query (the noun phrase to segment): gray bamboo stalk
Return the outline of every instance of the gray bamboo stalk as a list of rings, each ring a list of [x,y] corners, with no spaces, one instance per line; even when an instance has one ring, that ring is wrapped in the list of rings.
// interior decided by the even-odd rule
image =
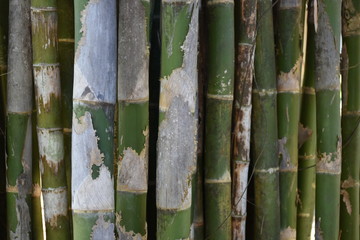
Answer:
[[[247,207],[247,196],[248,174],[250,159],[250,143],[251,121],[251,111],[252,107],[251,98],[254,69],[255,39],[256,41],[256,20],[257,0],[241,0],[238,5],[234,5],[239,8],[238,15],[234,16],[238,24],[236,30],[238,37],[236,52],[236,72],[234,96],[233,131],[233,144],[232,148],[233,172],[232,223],[232,233],[233,239],[245,239]]]
[[[114,208],[114,179],[113,175],[114,155],[113,144],[114,120],[114,114],[116,98],[116,62],[117,57],[116,0],[100,0],[96,1],[86,0],[75,1],[75,47],[73,101],[72,142],[72,185],[73,235],[74,239],[115,239]]]
[[[127,239],[134,238],[139,239],[147,237],[146,208],[148,181],[148,164],[149,108],[149,34],[150,12],[150,0],[121,0],[119,3],[119,21],[118,76],[118,127],[117,131],[118,149],[118,170],[116,191],[116,228],[119,239]]]
[[[161,240],[174,239],[186,239],[190,237],[192,195],[192,178],[196,168],[197,104],[197,64],[199,0],[185,1],[163,0],[161,12],[161,34],[162,38],[161,57],[161,81],[159,111],[159,124],[157,152],[156,196],[157,210],[157,239]]]
[[[33,86],[32,82],[31,53],[30,2],[29,0],[24,1],[14,0],[9,3],[9,32],[8,65],[7,98],[7,159],[6,163],[7,167],[7,174],[6,172],[7,184],[6,188],[7,194],[7,209],[8,239],[31,239],[31,204],[32,182],[32,128],[31,119],[33,99]]]

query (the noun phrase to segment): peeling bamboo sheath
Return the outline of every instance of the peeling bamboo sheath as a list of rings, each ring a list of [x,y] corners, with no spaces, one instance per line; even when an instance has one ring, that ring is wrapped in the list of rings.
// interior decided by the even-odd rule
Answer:
[[[33,56],[33,68],[35,92],[35,97],[37,109],[37,131],[40,159],[40,170],[42,181],[42,191],[44,203],[44,210],[46,233],[47,238],[67,239],[70,237],[69,232],[70,227],[69,223],[66,188],[66,181],[64,161],[64,150],[61,118],[60,81],[60,74],[57,50],[57,13],[56,2],[51,2],[39,0],[32,0],[31,5],[32,36]]]
[[[280,221],[279,198],[279,167],[277,141],[278,137],[277,122],[276,76],[273,29],[273,22],[272,11],[268,10],[272,8],[272,0],[258,0],[257,11],[258,22],[256,47],[255,54],[255,77],[253,86],[252,101],[253,108],[252,115],[252,152],[251,161],[253,161],[255,172],[254,176],[255,198],[255,224],[254,239],[261,240],[280,239]]]
[[[148,127],[149,87],[148,82],[149,78],[148,74],[149,70],[149,34],[150,12],[150,2],[145,0],[124,0],[119,2],[119,16],[118,71],[118,141],[118,163],[116,202],[116,228],[119,239],[146,239],[147,235],[146,210],[146,202],[148,181],[148,137],[149,131]]]
[[[236,76],[234,93],[235,97],[233,119],[233,147],[232,158],[233,162],[232,209],[232,239],[236,240],[245,240],[247,201],[248,171],[250,160],[250,143],[251,121],[251,112],[252,106],[251,101],[252,85],[254,66],[255,43],[256,39],[256,19],[257,1],[251,0],[243,0],[234,6],[238,8],[238,15],[235,15],[235,21],[239,22],[236,29],[238,36],[238,46],[236,50]]]
[[[75,16],[75,48],[72,129],[72,145],[71,166],[73,223],[73,239],[115,239],[115,217],[114,212],[115,204],[114,197],[113,156],[114,108],[116,100],[116,62],[117,57],[116,14],[116,2],[112,0],[83,0],[74,2]]]
[[[302,5],[300,0],[281,0],[279,2],[276,16],[277,20],[276,48],[277,58],[277,88],[278,92],[277,97],[278,136],[279,159],[280,165],[280,239],[285,240],[296,240],[296,230],[297,208],[296,204],[297,188],[298,147],[298,127],[300,107],[300,88],[301,66],[302,63],[300,43],[300,21]]]
[[[156,200],[157,210],[157,239],[188,239],[190,235],[191,220],[192,178],[196,169],[196,159],[197,113],[195,109],[197,98],[197,63],[199,0],[181,1],[162,0],[161,9],[161,73],[159,125],[157,148]]]
[[[298,160],[299,167],[298,178],[298,187],[299,201],[297,205],[297,239],[302,240],[310,240],[315,204],[315,188],[316,166],[315,168],[316,160],[316,103],[314,86],[315,76],[315,60],[314,23],[313,6],[309,6],[308,25],[308,39],[306,53],[306,61],[304,83],[302,90],[302,96],[301,111],[299,131],[299,139],[303,138],[299,143],[300,146]]]
[[[317,1],[317,30],[315,34],[315,79],[317,122],[317,139],[316,190],[316,211],[315,215],[316,234],[318,239],[338,239],[339,233],[339,215],[340,193],[341,152],[342,138],[341,140],[340,106],[340,80],[339,76],[340,60],[341,13],[341,1],[324,0],[322,1]]]
[[[6,140],[6,150],[7,154],[6,165],[7,169],[6,174],[6,187],[7,221],[8,239],[31,239],[31,220],[32,164],[32,131],[31,127],[32,99],[32,81],[31,58],[30,8],[30,1],[15,1],[9,2],[9,35],[8,62],[9,70],[7,82],[7,108],[9,112],[7,113]]]
[[[359,147],[360,141],[360,129],[358,126],[360,111],[360,64],[360,28],[359,24],[360,14],[360,2],[353,0],[345,0],[343,3],[342,30],[344,43],[342,53],[342,94],[342,136],[343,140],[342,149],[342,163],[341,186],[340,215],[340,223],[341,239],[347,240],[354,239],[359,239],[359,182],[360,160],[360,151]]]
[[[231,239],[231,207],[231,184],[230,161],[231,127],[234,84],[234,45],[234,1],[215,1],[207,1],[208,52],[208,85],[206,103],[205,136],[205,156],[204,163],[205,171],[204,175],[205,183],[204,188],[206,201],[205,202],[205,237],[208,239]]]

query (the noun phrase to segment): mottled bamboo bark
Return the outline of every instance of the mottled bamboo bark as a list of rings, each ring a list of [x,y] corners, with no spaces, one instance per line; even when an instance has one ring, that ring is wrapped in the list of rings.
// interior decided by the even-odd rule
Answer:
[[[148,124],[149,106],[149,36],[150,10],[150,0],[121,0],[119,3],[119,19],[118,82],[118,138],[118,170],[116,191],[116,227],[119,239],[147,238],[146,207],[146,203],[148,183],[148,144],[149,128]]]
[[[161,8],[161,35],[162,39],[161,54],[161,81],[159,111],[159,126],[157,148],[156,202],[157,206],[157,239],[165,240],[170,239],[186,239],[190,237],[192,193],[192,178],[196,168],[197,104],[197,60],[198,38],[198,24],[199,0],[183,1],[163,0]]]
[[[116,38],[116,2],[112,0],[104,0],[94,1],[82,0],[75,2],[75,50],[72,135],[72,198],[73,220],[73,231],[74,239],[114,239],[115,226],[114,221],[114,189],[113,166],[114,156],[113,145],[114,114],[116,98]]]
[[[74,60],[74,0],[58,0],[58,39],[59,59],[60,69],[61,89],[62,117],[62,122],[64,141],[64,159],[66,172],[68,201],[70,224],[71,222],[71,141],[72,107],[73,80]]]
[[[205,217],[205,237],[208,239],[231,239],[231,178],[230,165],[231,125],[233,98],[234,64],[234,1],[230,0],[221,1],[213,0],[207,1],[208,50],[208,82],[206,100],[205,141],[204,177]]]
[[[300,35],[302,31],[300,28],[301,10],[302,6],[300,0],[280,0],[277,6],[276,18],[277,30],[276,39],[277,67],[277,89],[278,93],[277,98],[278,136],[278,143],[280,167],[280,216],[281,220],[280,225],[280,239],[287,240],[296,240],[296,230],[297,208],[296,204],[297,188],[298,149],[298,127],[300,107],[300,93],[301,67],[302,61]]]
[[[235,18],[238,23],[236,29],[238,37],[236,52],[236,64],[235,95],[233,119],[233,150],[232,155],[233,165],[232,222],[232,233],[233,239],[245,239],[247,208],[247,197],[248,175],[250,160],[250,143],[251,121],[251,111],[252,107],[251,100],[252,86],[254,71],[254,61],[256,34],[256,19],[257,1],[251,0],[241,0],[237,6],[239,10]]]
[[[315,35],[314,22],[313,5],[309,8],[308,27],[308,39],[306,53],[306,60],[304,80],[304,84],[302,90],[302,96],[301,111],[298,140],[299,148],[298,161],[298,190],[299,200],[297,204],[297,239],[302,240],[311,240],[311,232],[314,214],[315,202],[316,152],[316,115],[315,82],[315,49],[314,33]]]
[[[343,140],[341,185],[340,218],[340,229],[341,239],[347,240],[354,239],[359,239],[359,182],[360,160],[360,130],[359,126],[360,108],[360,42],[360,1],[356,0],[344,0],[343,5],[342,18],[343,26],[342,30],[344,43],[342,53],[342,72],[342,136]]]
[[[255,239],[274,240],[280,239],[280,220],[279,197],[279,175],[277,118],[277,104],[276,75],[274,45],[274,41],[272,9],[272,0],[258,0],[257,16],[258,22],[255,57],[255,78],[253,86],[252,105],[252,152],[251,161],[253,161],[254,167],[255,207]]]
[[[340,76],[339,72],[340,64],[340,47],[341,25],[341,0],[318,0],[316,7],[317,11],[315,22],[315,79],[316,103],[317,115],[316,119],[317,123],[317,153],[316,176],[316,211],[315,215],[316,233],[316,239],[337,240],[339,235],[339,216],[340,194],[341,154],[342,139],[341,134],[340,109]]]
[[[63,137],[61,117],[61,93],[59,67],[57,49],[57,9],[55,1],[36,0],[32,0],[31,5],[32,34],[33,56],[33,68],[36,106],[37,112],[37,131],[39,147],[40,163],[40,168],[42,183],[42,195],[44,203],[44,210],[46,233],[46,237],[50,239],[54,238],[59,239],[69,239],[69,225],[66,178],[65,174],[64,157]]]
[[[30,1],[19,1],[15,0],[10,2],[9,7],[9,33],[8,64],[7,99],[7,116],[6,137],[7,143],[6,180],[7,184],[6,188],[7,210],[7,221],[8,239],[31,239],[31,208],[32,176],[32,127],[31,122],[33,85],[32,84],[31,55],[30,9]]]

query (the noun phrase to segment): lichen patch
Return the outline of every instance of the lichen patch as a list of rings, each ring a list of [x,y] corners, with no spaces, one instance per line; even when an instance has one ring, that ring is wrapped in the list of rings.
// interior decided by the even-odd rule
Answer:
[[[318,154],[316,169],[317,173],[332,174],[340,174],[341,172],[341,139],[339,138],[337,145],[337,151],[332,153],[322,153]]]
[[[348,191],[347,191],[343,189],[340,192],[340,193],[343,197],[342,199],[346,207],[347,212],[350,216],[352,213],[352,207],[350,199],[350,195],[349,195]]]

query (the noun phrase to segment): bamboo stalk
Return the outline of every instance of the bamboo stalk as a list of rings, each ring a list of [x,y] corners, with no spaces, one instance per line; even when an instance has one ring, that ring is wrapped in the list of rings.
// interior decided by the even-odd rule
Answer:
[[[340,76],[339,72],[340,64],[340,47],[341,25],[341,1],[325,0],[317,1],[316,9],[317,7],[315,23],[315,79],[316,103],[317,115],[316,119],[317,123],[317,155],[318,157],[316,167],[316,211],[315,215],[316,227],[316,235],[317,239],[338,239],[339,233],[339,216],[340,194],[341,154],[341,147],[342,143],[341,134],[340,109]]]
[[[274,45],[272,6],[272,1],[268,0],[258,0],[257,16],[258,22],[255,58],[255,80],[253,86],[252,104],[253,108],[252,113],[252,159],[254,166],[255,208],[255,239],[259,240],[264,239],[268,240],[273,239],[280,239],[280,220],[279,197],[279,172],[278,149],[277,138],[278,140],[277,119],[276,75]]]
[[[41,0],[32,0],[31,5],[32,34],[33,54],[33,66],[36,104],[37,108],[37,131],[39,147],[40,163],[40,168],[42,183],[42,193],[44,204],[45,226],[46,237],[50,239],[54,238],[59,239],[69,239],[69,221],[67,199],[67,190],[64,160],[64,154],[63,137],[61,117],[61,93],[57,47],[57,9],[56,2],[52,2]]]
[[[36,119],[36,109],[34,109],[32,113],[32,171],[32,198],[31,202],[32,206],[32,239],[37,240],[44,240],[43,217],[43,211],[41,201],[42,201],[41,190],[41,178],[39,162],[40,162],[38,141],[36,133],[36,128],[37,124]]]
[[[159,111],[159,126],[157,148],[156,196],[157,210],[157,239],[165,240],[170,239],[186,239],[190,237],[192,195],[192,178],[196,168],[196,147],[197,125],[197,68],[198,24],[199,0],[184,1],[163,0],[161,8],[161,35],[162,39],[161,54],[161,81]]]
[[[300,35],[302,31],[300,28],[301,12],[302,6],[300,0],[295,1],[291,0],[283,0],[279,2],[276,14],[277,34],[276,33],[277,72],[277,89],[278,93],[277,97],[278,133],[278,141],[280,168],[280,216],[281,220],[280,225],[280,239],[296,239],[296,230],[297,208],[296,204],[297,188],[298,149],[298,127],[300,107],[300,95],[301,67],[302,61],[301,52]]]
[[[190,239],[195,240],[200,240],[204,239],[204,203],[203,192],[204,194],[203,172],[204,160],[203,162],[204,154],[204,126],[205,97],[204,95],[206,79],[207,70],[206,66],[207,46],[206,37],[207,39],[206,30],[206,21],[205,8],[202,6],[206,6],[206,0],[199,1],[199,5],[200,3],[199,12],[199,33],[198,37],[199,45],[199,49],[197,66],[198,70],[198,94],[197,105],[198,115],[197,146],[196,171],[193,177],[192,188],[192,219],[191,234]]]
[[[60,69],[61,89],[62,117],[62,122],[64,141],[64,159],[66,172],[67,188],[67,195],[69,212],[68,213],[70,220],[70,225],[72,221],[71,216],[71,137],[72,115],[72,103],[73,83],[74,61],[74,0],[58,0],[58,37],[59,59]]]
[[[116,194],[116,227],[119,239],[142,238],[146,238],[147,234],[146,211],[146,205],[148,181],[148,165],[149,103],[149,36],[150,14],[150,1],[146,0],[122,0],[119,4],[119,39],[118,62],[118,167]]]
[[[314,21],[313,4],[309,6],[308,25],[308,37],[306,53],[304,84],[302,90],[302,95],[301,112],[299,130],[299,153],[298,157],[299,161],[298,172],[298,190],[299,198],[297,212],[297,239],[302,240],[311,240],[311,231],[314,214],[315,202],[316,152],[316,104],[314,84],[315,84],[315,49],[314,34],[315,36]]]
[[[235,18],[238,23],[236,30],[238,37],[236,52],[236,66],[235,97],[233,119],[233,151],[232,153],[233,167],[232,219],[232,233],[233,239],[245,239],[247,207],[247,197],[248,175],[250,160],[250,142],[251,120],[251,97],[254,67],[255,42],[256,38],[256,19],[257,1],[251,0],[241,0],[237,6],[239,11]]]
[[[342,30],[344,43],[342,53],[342,72],[342,134],[343,140],[341,186],[341,195],[342,200],[340,203],[340,225],[341,239],[359,239],[359,182],[360,160],[360,151],[359,147],[360,141],[360,128],[358,127],[360,114],[360,98],[359,94],[360,88],[360,30],[359,22],[360,8],[360,1],[350,0],[344,0],[343,5],[343,26]]]
[[[6,188],[7,194],[7,209],[8,239],[31,239],[31,207],[32,173],[32,128],[31,124],[32,102],[32,81],[31,58],[30,6],[30,1],[15,1],[10,1],[9,8],[9,33],[8,64],[7,99],[7,127],[6,125],[7,141],[7,159],[6,163],[7,171],[6,175],[7,179],[7,184]]]
[[[2,114],[6,115],[6,93],[7,65],[7,61],[8,55],[7,57],[8,37],[8,30],[9,24],[8,20],[9,16],[9,1],[7,0],[2,0],[0,3],[0,86],[1,102]]]
[[[116,2],[112,0],[105,0],[93,1],[84,0],[75,2],[75,50],[74,71],[72,137],[72,198],[73,220],[73,233],[74,239],[115,239],[114,205],[113,150],[114,109],[116,98]]]
[[[5,154],[6,150],[5,142],[6,143],[5,129],[6,113],[6,99],[7,59],[8,35],[8,27],[9,5],[9,0],[2,0],[0,3],[0,179],[0,206],[4,206],[0,210],[0,238],[5,239],[7,238],[6,221],[6,179],[6,168],[5,166],[6,158]]]
[[[204,175],[205,221],[205,235],[206,239],[231,239],[231,178],[230,167],[231,123],[233,98],[234,78],[234,1],[230,0],[221,1],[211,0],[207,2],[208,44],[208,81],[206,101],[205,140],[205,156],[204,163],[205,171]]]

